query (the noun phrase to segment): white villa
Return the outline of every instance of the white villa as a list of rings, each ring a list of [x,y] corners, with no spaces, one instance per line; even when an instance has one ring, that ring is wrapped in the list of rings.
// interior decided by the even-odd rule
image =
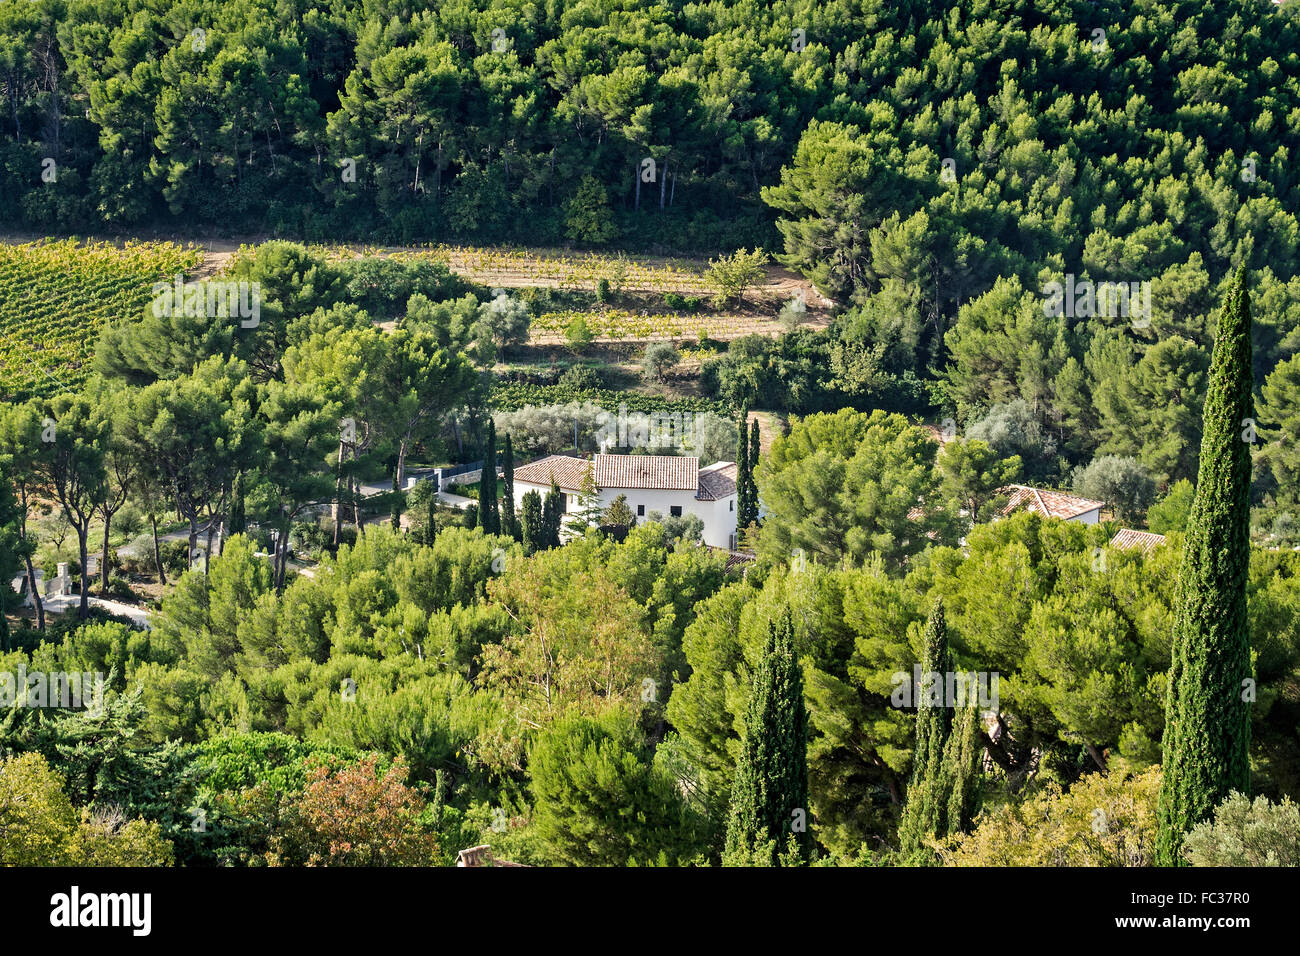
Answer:
[[[544,497],[549,490],[553,479],[563,493],[565,512],[576,509],[584,478],[594,470],[593,478],[598,491],[598,506],[605,510],[621,493],[638,520],[644,520],[652,511],[667,516],[697,515],[704,523],[702,542],[713,547],[734,549],[736,545],[736,488],[737,464],[730,462],[720,462],[701,468],[697,457],[673,456],[596,454],[591,460],[557,454],[517,468],[514,473],[514,493],[516,513],[521,513],[523,496],[530,491],[537,491]]]

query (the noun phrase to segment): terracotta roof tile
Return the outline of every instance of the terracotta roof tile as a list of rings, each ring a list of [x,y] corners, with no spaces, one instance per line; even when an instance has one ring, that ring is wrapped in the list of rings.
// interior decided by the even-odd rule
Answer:
[[[1001,514],[1006,515],[1023,508],[1036,512],[1043,517],[1069,519],[1103,507],[1105,503],[1060,492],[1019,485],[1010,485],[1000,489],[1001,493],[1011,495]]]
[[[554,455],[514,469],[514,481],[544,486],[549,486],[553,477],[559,488],[568,491],[579,491],[584,477],[591,467],[591,462],[585,459],[562,455]]]
[[[697,490],[699,486],[699,459],[694,457],[642,455],[618,455],[598,454],[594,457],[595,481],[600,488],[620,489]]]
[[[726,463],[720,467],[714,466],[699,471],[698,476],[699,487],[697,496],[700,500],[711,501],[723,499],[736,493],[736,480],[739,466],[735,463]]]
[[[1165,536],[1149,532],[1121,528],[1109,542],[1110,546],[1123,550],[1140,549],[1144,554],[1165,543]]]

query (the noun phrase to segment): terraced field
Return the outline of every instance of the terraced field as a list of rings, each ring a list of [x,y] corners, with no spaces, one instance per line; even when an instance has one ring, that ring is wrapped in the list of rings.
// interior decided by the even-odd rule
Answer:
[[[625,255],[540,248],[475,247],[440,244],[417,247],[390,247],[343,245],[312,245],[311,250],[332,260],[377,255],[405,261],[427,259],[441,263],[463,277],[489,288],[518,289],[539,287],[593,291],[603,279],[615,294],[625,294],[637,302],[632,308],[601,307],[583,312],[549,312],[534,319],[529,341],[534,345],[564,345],[573,322],[579,318],[591,332],[591,341],[600,343],[645,342],[660,339],[693,339],[703,335],[724,341],[750,334],[777,335],[785,329],[776,316],[781,304],[800,294],[807,304],[806,324],[817,328],[829,323],[831,305],[805,279],[779,266],[768,266],[765,280],[747,294],[745,307],[685,314],[664,307],[662,297],[668,293],[708,300],[716,290],[706,276],[707,260]],[[228,267],[232,255],[245,254],[253,247],[219,243],[208,246],[201,275],[216,274]]]
[[[130,242],[120,245],[63,240],[16,244],[0,243],[0,401],[20,401],[76,388],[84,381],[99,332],[106,321],[138,315],[150,301],[152,284],[191,270],[201,261],[201,252],[172,243]]]

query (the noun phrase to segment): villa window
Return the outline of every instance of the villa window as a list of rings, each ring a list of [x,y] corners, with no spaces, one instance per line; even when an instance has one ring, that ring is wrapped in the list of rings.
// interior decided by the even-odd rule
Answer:
[[[639,504],[636,506],[637,510],[636,513],[638,517],[644,517],[645,513],[645,504]]]
[[[670,515],[673,517],[682,517],[682,506],[670,506]]]

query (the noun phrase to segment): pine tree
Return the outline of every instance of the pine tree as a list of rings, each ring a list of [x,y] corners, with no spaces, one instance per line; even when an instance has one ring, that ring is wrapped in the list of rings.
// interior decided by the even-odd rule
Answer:
[[[636,518],[627,501],[626,495],[619,493],[602,515],[601,524],[605,526],[632,528],[636,523]]]
[[[1208,392],[1204,408],[1200,465],[1175,592],[1175,612],[1163,747],[1163,773],[1158,810],[1157,864],[1182,866],[1182,840],[1193,826],[1210,817],[1215,806],[1232,791],[1250,792],[1248,684],[1251,668],[1246,596],[1250,554],[1249,535],[1250,448],[1243,430],[1253,414],[1251,321],[1244,266],[1234,278],[1221,313],[1212,356]]]
[[[779,622],[772,622],[765,652],[756,669],[747,714],[744,739],[733,785],[723,862],[727,866],[765,866],[798,864],[808,857],[807,713],[804,700],[802,676],[793,646],[793,624],[788,610]]]
[[[600,506],[600,491],[594,479],[594,467],[587,470],[583,478],[578,492],[575,496],[575,506],[570,515],[567,527],[574,535],[580,536],[590,527],[600,525],[603,510]]]
[[[500,530],[500,521],[497,497],[496,466],[496,439],[494,422],[489,418],[487,429],[487,443],[479,487],[479,524],[485,534],[497,534]]]
[[[503,480],[504,484],[501,502],[501,522],[500,533],[510,536],[517,541],[521,540],[521,531],[518,518],[515,513],[514,492],[514,474],[513,451],[511,436],[508,432],[505,437],[503,453]]]
[[[937,599],[924,630],[921,666],[922,686],[913,690],[917,694],[916,739],[912,774],[899,827],[900,848],[906,856],[923,850],[925,839],[939,835],[942,814],[947,802],[941,787],[943,751],[951,730],[952,713],[945,700],[933,701],[924,689],[936,678],[942,688],[952,667],[942,600]]]
[[[523,497],[521,503],[521,536],[527,555],[545,549],[545,532],[542,497],[536,490],[529,490]]]

